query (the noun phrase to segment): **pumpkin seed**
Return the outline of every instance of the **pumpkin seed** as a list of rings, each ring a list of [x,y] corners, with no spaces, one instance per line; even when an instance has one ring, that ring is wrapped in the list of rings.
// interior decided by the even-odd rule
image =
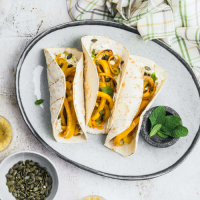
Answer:
[[[5,184],[8,186],[11,186],[15,184],[15,181],[9,181]]]
[[[12,193],[14,197],[18,200],[22,199],[35,200],[42,200],[47,199],[45,198],[49,196],[52,186],[52,179],[50,175],[47,171],[46,167],[41,167],[39,164],[32,161],[26,160],[25,162],[21,161],[20,161],[11,168],[10,167],[9,172],[10,173],[6,174],[7,181],[7,185],[10,193]]]
[[[70,53],[67,57],[67,59],[71,59],[72,58],[72,54]]]
[[[108,82],[112,79],[110,78],[106,78],[106,80],[104,81]]]
[[[148,71],[152,70],[151,69],[150,67],[146,66],[145,65],[145,69]]]
[[[93,39],[91,40],[93,43],[97,42],[97,39]]]
[[[109,56],[107,54],[103,56],[102,59],[103,60],[107,60],[108,62]]]
[[[13,176],[9,174],[6,174],[7,179],[8,178],[12,178]]]
[[[12,193],[13,192],[15,188],[13,184],[12,186],[9,187],[9,192]]]
[[[10,173],[12,176],[13,172],[13,168],[12,167],[9,171],[9,175]]]
[[[69,68],[73,67],[73,65],[71,64],[69,64],[68,67]]]

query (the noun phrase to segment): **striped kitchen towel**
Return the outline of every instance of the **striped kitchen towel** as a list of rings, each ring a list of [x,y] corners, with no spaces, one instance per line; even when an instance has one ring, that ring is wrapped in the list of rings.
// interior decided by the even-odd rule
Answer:
[[[161,39],[182,56],[190,65],[192,67],[198,78],[200,81],[200,0],[67,0],[68,12],[73,20],[93,19],[108,20],[118,22],[131,27],[137,28],[144,41],[155,39]]]

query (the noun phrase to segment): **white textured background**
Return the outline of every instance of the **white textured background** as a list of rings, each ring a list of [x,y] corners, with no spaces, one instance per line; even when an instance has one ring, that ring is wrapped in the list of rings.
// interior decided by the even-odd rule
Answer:
[[[104,197],[108,200],[180,200],[200,200],[200,145],[198,145],[189,157],[182,165],[172,172],[162,177],[151,180],[131,182],[114,180],[98,176],[82,170],[70,164],[65,162],[46,150],[35,138],[28,129],[21,116],[17,103],[15,95],[15,75],[17,62],[21,53],[32,37],[51,27],[71,20],[67,13],[66,0],[0,0],[0,114],[8,118],[13,126],[14,132],[14,140],[11,146],[4,152],[0,154],[0,162],[6,157],[12,153],[24,150],[30,150],[39,152],[47,156],[54,162],[58,169],[60,176],[60,187],[55,200],[79,200],[83,197],[92,194],[100,195]]]

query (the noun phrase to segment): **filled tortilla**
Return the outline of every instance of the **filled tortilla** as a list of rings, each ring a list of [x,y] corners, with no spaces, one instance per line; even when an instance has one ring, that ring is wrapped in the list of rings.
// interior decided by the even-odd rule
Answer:
[[[125,74],[129,56],[129,52],[125,47],[114,41],[108,38],[100,36],[86,36],[81,39],[82,42],[82,46],[85,58],[85,68],[84,72],[85,76],[84,83],[85,88],[86,122],[86,128],[87,132],[94,134],[103,134],[108,133],[108,131],[112,125],[113,121],[113,117],[115,112],[115,106],[124,76]]]
[[[126,157],[132,155],[136,150],[141,126],[144,114],[148,110],[166,82],[167,78],[165,71],[158,65],[152,61],[148,59],[138,56],[132,56],[131,54],[127,67],[127,71],[122,84],[122,88],[119,94],[119,99],[116,105],[116,110],[114,118],[114,122],[108,134],[105,142],[105,146],[114,151]],[[130,90],[128,96],[124,95],[126,90]],[[128,112],[128,116],[125,120],[124,117]]]
[[[85,122],[84,92],[83,87],[83,53],[76,49],[70,48],[59,47],[57,48],[46,48],[44,51],[46,59],[47,67],[47,75],[49,87],[50,95],[50,107],[52,127],[53,131],[53,135],[56,141],[62,143],[73,143],[82,142],[87,140]]]

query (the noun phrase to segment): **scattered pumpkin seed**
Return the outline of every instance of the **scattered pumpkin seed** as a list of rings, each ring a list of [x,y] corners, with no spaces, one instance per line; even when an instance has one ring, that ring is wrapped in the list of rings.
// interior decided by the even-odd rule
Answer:
[[[71,59],[72,58],[72,54],[70,53],[67,57],[67,59]]]
[[[97,39],[93,39],[91,40],[93,43],[97,42]]]
[[[69,64],[68,67],[69,68],[73,67],[73,65],[71,64]]]
[[[40,165],[39,164],[32,161],[26,160],[25,162],[21,161],[20,161],[11,168],[9,170],[8,174],[6,174],[7,181],[6,186],[7,184],[10,194],[11,192],[16,199],[17,200],[23,199],[34,200],[43,200],[47,198],[50,194],[52,186],[52,179],[50,175],[47,171],[46,167],[40,167]]]
[[[106,80],[104,81],[108,82],[112,79],[110,78],[106,78]]]

